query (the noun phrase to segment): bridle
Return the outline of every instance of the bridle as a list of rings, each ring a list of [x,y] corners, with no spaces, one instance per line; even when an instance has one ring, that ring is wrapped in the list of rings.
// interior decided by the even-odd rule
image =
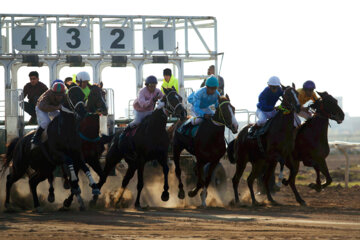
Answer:
[[[75,87],[71,87],[68,91],[66,95],[67,102],[68,102],[73,111],[69,110],[73,113],[75,113],[75,109],[81,104],[84,106],[85,106],[85,102],[84,101],[80,101],[75,104],[72,101],[69,96],[70,95],[70,91],[76,88],[79,88],[80,90],[82,89],[78,86],[73,86]]]
[[[182,105],[182,103],[176,96],[177,92],[174,90],[171,91],[163,97],[165,97],[165,104],[166,102],[165,106],[166,110],[169,114],[171,114],[175,113],[178,107]],[[174,94],[174,95],[179,101],[174,108],[173,106],[172,106],[169,100],[169,98],[170,94]]]
[[[222,106],[225,104],[230,104],[230,101],[223,101],[223,102],[219,104],[219,107],[218,105],[220,119],[222,122],[215,121],[213,118],[211,119],[215,124],[216,125],[226,126],[226,127],[230,128],[231,124],[230,125],[227,123],[222,110]]]

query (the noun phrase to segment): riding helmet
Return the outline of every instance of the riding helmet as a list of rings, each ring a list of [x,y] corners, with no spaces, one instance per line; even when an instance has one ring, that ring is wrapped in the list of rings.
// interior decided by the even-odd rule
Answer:
[[[83,81],[90,81],[90,76],[87,72],[83,71],[81,72],[79,72],[76,76],[76,81],[82,82]]]
[[[303,88],[306,89],[314,90],[316,87],[314,82],[310,80],[306,81],[303,85]]]
[[[207,79],[205,85],[208,87],[219,87],[219,83],[217,78],[213,75],[212,75],[208,78]]]
[[[152,84],[157,84],[158,82],[156,77],[152,75],[151,75],[147,77],[145,81],[145,85]]]
[[[281,85],[280,80],[277,76],[273,76],[271,77],[270,77],[267,83],[269,86],[278,86],[280,87]]]
[[[52,91],[56,94],[64,94],[66,90],[66,88],[64,84],[59,82],[55,82],[57,83],[54,83],[52,87]]]
[[[64,83],[61,79],[57,79],[52,82],[52,86],[56,83],[60,83],[64,84]]]

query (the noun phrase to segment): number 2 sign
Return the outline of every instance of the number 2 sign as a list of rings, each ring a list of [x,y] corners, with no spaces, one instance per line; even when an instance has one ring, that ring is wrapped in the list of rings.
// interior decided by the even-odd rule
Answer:
[[[101,31],[101,48],[103,51],[122,52],[129,52],[133,50],[134,44],[134,37],[133,30],[129,28],[120,28],[104,27]]]
[[[143,39],[144,49],[148,51],[173,51],[175,48],[175,30],[172,28],[166,28],[154,27],[152,28],[146,28],[143,33]]]
[[[60,27],[57,32],[58,40],[57,42],[59,50],[66,51],[90,51],[90,33],[88,28],[84,27]]]
[[[47,45],[46,42],[46,28],[44,27],[40,27],[18,26],[13,29],[12,37],[12,41],[15,49],[19,51],[42,51],[46,50]]]

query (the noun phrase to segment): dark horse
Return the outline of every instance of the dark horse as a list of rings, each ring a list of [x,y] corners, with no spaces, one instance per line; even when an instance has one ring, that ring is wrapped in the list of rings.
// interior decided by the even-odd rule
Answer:
[[[269,180],[275,169],[277,162],[281,162],[281,171],[280,175],[282,175],[282,170],[285,162],[291,155],[294,144],[294,111],[299,112],[300,106],[294,84],[292,87],[282,87],[284,91],[283,100],[277,114],[275,116],[271,121],[268,131],[260,139],[263,150],[262,152],[259,148],[259,142],[255,139],[250,139],[248,136],[248,130],[251,125],[245,126],[234,141],[229,144],[228,151],[229,160],[232,162],[236,162],[236,172],[232,180],[235,197],[235,203],[239,202],[238,184],[248,161],[250,161],[252,165],[252,170],[247,180],[251,196],[253,205],[257,205],[260,204],[256,201],[253,188],[253,182],[265,168],[265,174],[263,179],[268,200],[273,204],[276,204],[271,195],[269,187]]]
[[[29,182],[32,195],[33,195],[34,207],[39,211],[39,202],[36,189],[38,184],[46,179],[52,182],[53,172],[56,166],[66,163],[72,163],[72,158],[76,162],[83,162],[81,151],[81,139],[77,131],[80,120],[84,118],[86,114],[85,106],[83,101],[84,97],[82,90],[78,87],[71,87],[66,95],[64,103],[59,115],[50,123],[47,129],[47,140],[38,147],[33,149],[31,142],[32,133],[20,138],[13,139],[7,151],[6,158],[6,162],[3,170],[7,168],[12,161],[10,173],[7,177],[6,192],[6,199],[5,206],[8,207],[10,203],[10,190],[12,185],[23,176],[29,167],[36,171],[30,178]],[[72,191],[76,193],[81,209],[85,208],[80,194],[80,190],[76,181],[72,181]],[[77,180],[77,176],[72,176],[76,178],[71,180]]]
[[[85,104],[86,109],[88,113],[84,119],[80,122],[79,131],[78,130],[81,140],[82,140],[81,149],[85,162],[91,166],[93,170],[97,173],[99,177],[103,176],[103,171],[100,165],[100,158],[105,149],[103,145],[111,141],[112,136],[99,136],[100,129],[99,122],[99,114],[107,115],[107,107],[106,103],[104,99],[104,93],[102,89],[95,84],[91,86],[91,90],[87,100]],[[72,192],[70,196],[64,201],[64,207],[70,207],[73,199],[74,193]],[[66,181],[70,181],[65,172],[64,176]],[[77,174],[79,167],[75,168]],[[94,196],[98,196],[96,193]]]
[[[101,178],[97,186],[101,187],[105,182],[107,177],[112,169],[124,158],[128,165],[128,168],[125,176],[122,182],[122,192],[119,199],[121,199],[126,187],[136,171],[138,176],[137,191],[138,189],[135,207],[140,208],[140,195],[144,185],[143,178],[144,167],[146,162],[154,160],[157,160],[163,168],[164,178],[164,190],[161,197],[162,201],[167,201],[169,198],[168,174],[169,168],[167,164],[168,158],[169,139],[166,127],[168,115],[171,114],[176,117],[182,118],[186,118],[186,111],[182,104],[182,99],[180,95],[178,95],[175,89],[164,89],[165,93],[164,97],[161,99],[157,108],[151,115],[144,119],[137,129],[135,135],[119,140],[119,133],[115,135],[106,157],[106,162],[104,170],[105,177]],[[135,152],[135,159],[132,157],[127,157],[130,152]]]
[[[219,97],[219,104],[214,115],[210,120],[206,120],[202,122],[194,139],[190,136],[185,136],[176,130],[173,141],[173,155],[176,168],[176,173],[179,183],[179,190],[178,197],[183,200],[185,197],[181,176],[180,157],[181,152],[185,149],[197,158],[196,167],[196,173],[198,178],[196,187],[188,193],[189,197],[193,197],[197,195],[198,191],[203,187],[203,191],[201,195],[202,202],[202,206],[206,208],[206,202],[207,188],[211,180],[211,177],[215,168],[218,164],[221,158],[225,155],[226,149],[224,135],[225,126],[232,130],[233,133],[237,133],[238,124],[235,118],[235,109],[231,104],[228,95],[225,97]],[[203,175],[204,166],[208,163],[211,163],[204,183]]]
[[[317,92],[321,98],[311,105],[310,107],[316,111],[313,117],[307,120],[299,129],[296,136],[295,145],[292,162],[285,163],[291,167],[290,175],[288,181],[282,181],[286,185],[290,185],[297,199],[302,199],[296,189],[295,182],[301,160],[305,166],[312,167],[315,169],[317,176],[316,183],[312,183],[308,186],[318,191],[331,184],[332,180],[325,160],[330,151],[328,141],[328,133],[329,119],[335,120],[339,125],[344,119],[344,113],[338,105],[337,100],[326,92]],[[320,171],[326,178],[326,183],[321,184],[320,175]]]

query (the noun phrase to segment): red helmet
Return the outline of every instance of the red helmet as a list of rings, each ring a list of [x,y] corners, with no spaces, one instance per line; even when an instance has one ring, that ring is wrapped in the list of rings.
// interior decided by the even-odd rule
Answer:
[[[65,89],[66,89],[64,84],[59,82],[56,82],[52,87],[52,91],[57,94],[63,94],[65,93]]]

